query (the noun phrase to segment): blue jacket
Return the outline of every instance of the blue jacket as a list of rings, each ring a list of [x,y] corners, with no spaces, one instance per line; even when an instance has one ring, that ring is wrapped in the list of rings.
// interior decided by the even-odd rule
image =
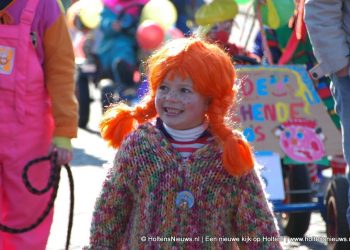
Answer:
[[[131,65],[136,65],[136,50],[137,44],[135,36],[136,30],[137,18],[127,13],[126,12],[120,21],[122,29],[118,32],[112,29],[112,24],[117,20],[119,12],[118,14],[107,7],[104,7],[101,13],[101,18],[100,29],[103,35],[100,44],[97,49],[97,53],[99,57],[101,63],[104,69],[106,70],[110,69],[111,65],[118,59],[123,59]]]

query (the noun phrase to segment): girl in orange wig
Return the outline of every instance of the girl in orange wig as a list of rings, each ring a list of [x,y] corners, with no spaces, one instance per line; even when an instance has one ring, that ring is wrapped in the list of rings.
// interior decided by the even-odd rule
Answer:
[[[229,109],[236,101],[235,72],[230,57],[216,45],[196,38],[182,38],[167,43],[150,57],[147,63],[147,72],[150,90],[143,102],[134,108],[122,103],[109,107],[100,124],[102,137],[112,146],[119,149],[114,163],[104,184],[101,195],[96,203],[91,229],[90,248],[123,246],[129,249],[152,248],[166,248],[183,243],[151,239],[178,237],[194,239],[186,244],[187,249],[221,249],[231,246],[234,250],[239,244],[247,249],[280,249],[279,241],[261,241],[223,243],[218,241],[206,242],[194,240],[209,234],[214,237],[249,237],[253,238],[278,237],[277,226],[261,185],[260,179],[255,171],[252,150],[240,133],[231,129],[224,121]]]
[[[101,133],[103,138],[109,142],[113,147],[118,148],[125,137],[129,133],[134,129],[137,124],[143,123],[155,117],[157,113],[155,106],[155,97],[157,90],[169,72],[171,75],[178,74],[184,79],[188,77],[192,79],[194,89],[199,93],[209,99],[208,109],[206,113],[206,117],[209,123],[210,132],[217,137],[218,141],[222,144],[224,150],[223,157],[224,168],[232,175],[241,175],[252,169],[253,165],[253,161],[250,147],[247,143],[238,133],[234,133],[225,123],[224,119],[230,107],[235,103],[237,90],[234,85],[235,77],[235,72],[229,56],[223,51],[215,45],[192,39],[180,39],[168,44],[154,54],[148,61],[148,76],[150,87],[150,92],[146,101],[141,105],[134,108],[130,108],[123,104],[118,104],[110,108],[104,117],[101,123]]]

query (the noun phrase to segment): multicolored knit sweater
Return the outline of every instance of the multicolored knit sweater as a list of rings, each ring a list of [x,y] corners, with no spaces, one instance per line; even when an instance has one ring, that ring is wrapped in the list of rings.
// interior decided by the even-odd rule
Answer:
[[[173,148],[167,138],[152,124],[146,123],[128,136],[117,153],[114,165],[110,170],[103,186],[101,194],[96,203],[91,227],[90,244],[86,249],[190,249],[234,249],[238,247],[245,249],[281,249],[276,224],[262,188],[260,179],[255,170],[241,177],[234,177],[225,172],[221,159],[222,151],[218,143],[213,140],[203,147],[197,150],[186,160]],[[193,206],[177,206],[176,202],[177,194],[182,191],[188,191],[193,194],[194,200]]]

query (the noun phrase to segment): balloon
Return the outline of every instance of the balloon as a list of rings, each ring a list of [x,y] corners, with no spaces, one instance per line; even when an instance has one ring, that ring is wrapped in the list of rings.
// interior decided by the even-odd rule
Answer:
[[[237,3],[233,0],[215,0],[211,2],[212,3],[202,5],[196,12],[195,15],[195,22],[199,25],[211,25],[220,22],[231,20],[236,16],[238,12],[238,8]]]
[[[261,5],[261,14],[263,23],[269,27],[273,29],[276,29],[287,24],[289,20],[294,13],[294,7],[295,9],[294,0],[266,0],[266,5]]]
[[[96,28],[99,25],[100,21],[100,13],[102,9],[102,3],[98,0],[80,0],[81,3],[82,1],[82,5],[79,14],[81,20],[84,25],[89,28],[92,29]]]
[[[142,22],[137,29],[136,34],[136,38],[139,45],[142,49],[147,50],[153,50],[159,47],[163,41],[165,36],[164,31],[161,26],[153,21],[149,20],[145,20],[147,21]]]
[[[81,2],[82,1],[78,1],[74,3],[67,9],[66,16],[67,24],[69,28],[75,28],[74,21],[75,18],[79,13],[82,7]]]
[[[174,25],[177,19],[177,12],[175,6],[168,0],[150,0],[144,7],[141,13],[141,18],[140,16],[141,22],[142,22],[146,20],[151,20],[157,23],[165,30],[167,30]]]

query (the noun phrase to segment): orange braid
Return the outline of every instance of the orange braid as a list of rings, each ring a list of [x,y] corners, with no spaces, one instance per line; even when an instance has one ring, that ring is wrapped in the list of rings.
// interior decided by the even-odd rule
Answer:
[[[242,175],[248,172],[253,168],[254,164],[252,154],[252,150],[249,144],[241,137],[239,133],[234,131],[225,124],[225,115],[228,109],[231,105],[234,99],[233,92],[231,97],[227,96],[226,98],[222,99],[213,99],[209,107],[208,112],[209,122],[212,133],[217,136],[220,140],[223,146],[223,163],[226,171],[232,175]]]
[[[119,148],[125,137],[131,132],[135,129],[137,124],[141,124],[153,118],[156,114],[155,105],[153,100],[146,102],[142,105],[132,108],[127,105],[123,103],[118,103],[114,105],[107,109],[102,118],[100,124],[101,135],[103,139],[107,141],[109,145],[115,148]]]

